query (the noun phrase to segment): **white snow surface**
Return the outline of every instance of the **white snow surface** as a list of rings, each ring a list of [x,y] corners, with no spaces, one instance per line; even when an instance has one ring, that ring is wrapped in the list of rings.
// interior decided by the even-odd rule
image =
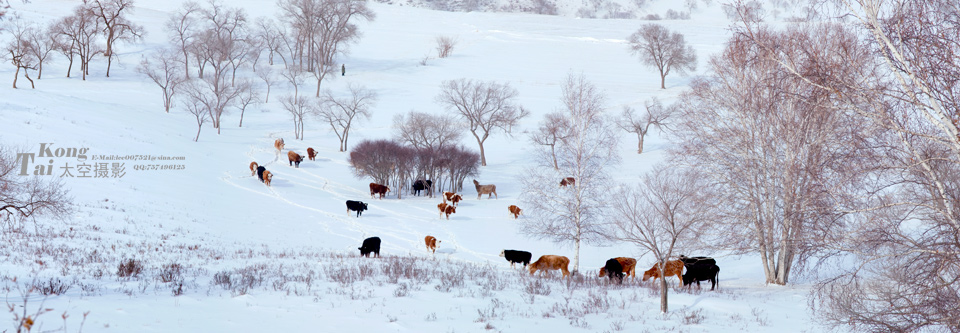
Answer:
[[[613,242],[582,247],[580,270],[587,281],[573,288],[556,277],[531,277],[498,256],[502,248],[573,257],[572,246],[524,237],[505,207],[518,203],[520,171],[533,163],[527,132],[534,130],[544,114],[559,109],[560,85],[569,74],[582,74],[605,93],[609,115],[618,114],[624,105],[642,109],[644,101],[654,96],[671,103],[692,78],[674,74],[667,77],[667,89],[661,90],[655,69],[644,66],[629,51],[624,39],[646,21],[587,19],[526,14],[442,12],[397,5],[370,3],[377,19],[361,24],[362,38],[343,59],[347,76],[331,76],[322,85],[340,93],[350,84],[364,85],[380,94],[371,119],[355,124],[349,147],[365,139],[391,139],[393,116],[413,110],[435,113],[445,112],[435,100],[443,80],[465,78],[508,83],[519,91],[519,102],[531,111],[511,136],[496,133],[486,144],[488,166],[480,167],[479,182],[498,186],[499,199],[477,199],[471,186],[464,186],[465,199],[449,221],[437,218],[438,197],[396,197],[396,189],[384,200],[370,199],[366,179],[354,176],[334,134],[317,119],[307,118],[305,140],[294,140],[290,115],[276,102],[291,89],[280,82],[270,92],[270,102],[247,109],[241,128],[237,111],[224,116],[221,134],[207,123],[195,143],[196,121],[179,106],[164,113],[159,88],[134,71],[142,55],[166,43],[163,23],[182,1],[138,1],[132,20],[148,28],[145,43],[119,46],[120,58],[106,79],[104,59],[94,60],[86,82],[77,73],[66,79],[66,59],[53,54],[34,90],[22,77],[18,89],[0,86],[0,142],[36,152],[43,142],[55,148],[89,148],[87,155],[146,155],[183,156],[183,161],[124,161],[126,174],[119,178],[63,178],[77,209],[65,220],[42,218],[29,223],[24,236],[4,232],[0,276],[18,279],[7,283],[6,303],[22,304],[24,283],[59,279],[72,286],[64,295],[28,295],[27,310],[54,309],[36,319],[42,330],[77,332],[86,311],[83,332],[604,332],[741,332],[796,332],[821,330],[808,310],[809,281],[800,276],[789,286],[765,285],[758,257],[713,253],[686,253],[715,256],[721,268],[719,291],[670,289],[670,313],[660,314],[658,293],[649,282],[614,286],[594,276],[608,257],[637,256],[641,273],[654,263],[633,245]],[[696,9],[691,20],[655,21],[685,35],[698,54],[698,73],[704,73],[708,59],[722,49],[731,24],[715,1]],[[636,154],[636,136],[623,131],[619,150],[624,160],[611,174],[619,184],[635,184],[643,173],[662,160],[670,140],[653,131],[642,155]],[[42,24],[68,13],[77,1],[35,0],[29,3],[13,2],[13,13]],[[364,269],[382,270],[411,257],[415,267],[431,267],[425,281],[386,278],[381,274],[363,275]],[[217,272],[240,278],[243,268],[260,273],[263,281],[241,293],[213,282]],[[273,147],[275,138],[284,138],[288,149],[305,154],[307,146],[318,150],[318,158],[293,169]],[[170,285],[157,278],[163,266],[174,262],[184,266],[184,294],[173,296]],[[275,14],[274,1],[228,1],[227,5],[244,7],[250,19]],[[450,57],[419,64],[426,55],[435,56],[435,36],[455,36],[458,42]],[[383,238],[382,259],[359,258],[357,248],[364,237]],[[125,257],[141,260],[146,268],[139,278],[117,278],[117,266]],[[253,160],[275,173],[272,187],[263,186],[247,169]],[[371,206],[359,219],[345,211],[344,200],[362,200]],[[134,170],[142,164],[183,164],[185,170]],[[63,173],[62,166],[78,164],[75,158],[53,157],[54,178]],[[424,250],[423,237],[430,234],[442,241],[435,255]],[[366,276],[355,282],[336,281],[333,272]],[[0,78],[13,79],[13,68],[7,63],[0,67]],[[461,143],[476,150],[476,142],[467,134]],[[446,287],[459,273],[464,284]],[[532,292],[539,282],[550,294]],[[47,158],[36,158],[37,165],[48,165]],[[317,87],[307,79],[309,92]]]

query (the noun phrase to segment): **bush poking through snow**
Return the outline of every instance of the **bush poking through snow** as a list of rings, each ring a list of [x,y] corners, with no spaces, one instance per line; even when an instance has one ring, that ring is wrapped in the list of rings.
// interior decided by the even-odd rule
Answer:
[[[136,278],[142,272],[143,266],[142,262],[140,260],[132,259],[128,259],[121,262],[118,266],[117,276],[122,278],[123,277],[129,277]]]

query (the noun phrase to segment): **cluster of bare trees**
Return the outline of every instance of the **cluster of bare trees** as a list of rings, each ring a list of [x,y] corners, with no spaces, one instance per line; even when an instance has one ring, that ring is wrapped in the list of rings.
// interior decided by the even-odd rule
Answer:
[[[432,149],[426,148],[416,148],[390,140],[365,140],[356,145],[350,153],[349,161],[356,177],[371,177],[374,182],[391,186],[400,199],[405,189],[412,185],[413,181],[420,179],[432,180],[435,191],[428,191],[431,195],[435,192],[447,190],[455,192],[462,190],[462,185],[465,178],[477,175],[479,168],[479,158],[478,154],[456,145],[448,145],[441,148]]]
[[[36,23],[26,24],[19,16],[13,15],[12,40],[6,46],[4,52],[13,65],[17,67],[14,80],[14,88],[16,88],[16,79],[21,70],[33,87],[33,80],[29,77],[28,70],[37,70],[37,79],[41,79],[43,64],[48,61],[48,56],[55,51],[62,53],[69,63],[66,77],[70,77],[75,57],[79,58],[82,80],[89,74],[89,64],[98,54],[107,57],[106,77],[109,77],[112,61],[119,56],[114,50],[115,45],[122,42],[137,42],[143,37],[143,27],[133,23],[126,18],[134,8],[133,0],[93,0],[85,1],[74,9],[71,14],[56,20],[43,27]]]
[[[616,150],[618,139],[612,123],[604,114],[604,97],[601,91],[583,76],[569,75],[562,87],[562,111],[548,115],[544,124],[532,138],[534,142],[549,142],[550,144],[539,144],[535,161],[537,165],[526,170],[521,179],[523,192],[520,198],[529,218],[522,223],[521,231],[529,236],[573,245],[575,253],[573,264],[575,271],[579,269],[580,244],[596,242],[607,239],[605,230],[603,208],[607,199],[607,191],[610,180],[606,170],[620,162]],[[576,183],[573,187],[559,188],[557,183],[562,177],[575,177]]]

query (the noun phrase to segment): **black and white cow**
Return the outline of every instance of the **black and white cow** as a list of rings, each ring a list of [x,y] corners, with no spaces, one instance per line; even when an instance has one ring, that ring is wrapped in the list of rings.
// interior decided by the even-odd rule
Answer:
[[[367,204],[359,201],[355,201],[349,200],[345,202],[348,210],[348,216],[351,210],[352,211],[356,211],[357,213],[357,217],[360,217],[362,215],[362,211],[368,210],[368,208]]]
[[[522,263],[526,267],[530,262],[532,257],[531,253],[526,251],[512,250],[503,250],[499,256],[504,257],[507,261],[511,262],[511,268],[517,263]]]
[[[695,282],[699,289],[700,285],[700,281],[704,281],[708,280],[711,281],[711,290],[713,290],[719,286],[718,274],[720,269],[716,264],[704,263],[697,263],[699,264],[685,265],[687,273],[682,276],[683,285],[686,286],[690,285]]]

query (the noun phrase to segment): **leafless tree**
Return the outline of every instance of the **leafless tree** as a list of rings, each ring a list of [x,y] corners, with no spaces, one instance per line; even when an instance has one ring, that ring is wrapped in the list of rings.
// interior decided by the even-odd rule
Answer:
[[[391,140],[364,140],[357,144],[350,153],[349,162],[353,168],[354,175],[358,177],[370,177],[375,182],[379,184],[388,184],[394,173],[395,163],[394,152],[402,150],[403,146]]]
[[[618,141],[610,122],[603,118],[603,94],[582,76],[570,75],[563,84],[561,101],[565,107],[563,113],[570,125],[570,135],[557,146],[559,172],[553,168],[552,161],[546,158],[536,158],[538,165],[527,169],[521,180],[523,190],[520,199],[529,218],[522,223],[520,231],[532,237],[573,244],[575,253],[573,264],[575,270],[579,270],[580,243],[592,243],[605,239],[602,209],[606,204],[609,180],[607,168],[619,163],[619,156],[616,152]],[[556,181],[561,175],[576,177],[576,184],[569,188],[559,188]],[[545,149],[544,145],[537,149]]]
[[[259,98],[259,89],[255,85],[251,79],[243,79],[236,84],[240,87],[241,92],[239,96],[238,95],[237,107],[240,111],[240,119],[238,127],[242,127],[243,118],[245,111],[245,109],[252,105],[260,103]]]
[[[710,241],[736,253],[759,253],[767,283],[787,284],[793,270],[801,270],[810,259],[831,253],[827,246],[838,240],[841,226],[848,221],[848,211],[842,198],[857,194],[848,192],[862,185],[870,171],[864,161],[869,160],[870,146],[864,139],[867,129],[863,121],[833,109],[837,93],[814,88],[781,69],[768,50],[758,46],[742,35],[735,35],[726,45],[725,51],[710,60],[711,75],[694,80],[691,91],[681,97],[677,135],[681,143],[672,155],[711,177],[723,200],[721,216],[712,226],[721,229],[712,235],[724,234]],[[793,52],[787,59],[804,65],[803,71],[815,70],[820,63],[804,61],[803,52]],[[766,33],[764,37],[784,44],[794,37]]]
[[[449,56],[456,45],[457,41],[454,37],[446,36],[437,36],[436,39],[437,46],[438,58],[445,58]]]
[[[676,111],[676,106],[670,106],[664,107],[658,99],[655,97],[645,103],[646,112],[638,116],[632,107],[624,107],[618,126],[628,132],[637,134],[638,140],[638,154],[643,152],[645,136],[649,133],[650,127],[652,126],[662,131],[669,128],[668,122]]]
[[[112,47],[118,42],[138,42],[143,36],[144,32],[144,28],[128,20],[126,15],[134,9],[134,0],[93,0],[91,8],[98,21],[106,41],[106,46],[103,52],[108,61],[106,76],[109,77],[111,63],[113,57],[117,57]]]
[[[347,97],[337,97],[329,90],[325,91],[319,100],[316,110],[316,115],[323,121],[330,125],[331,129],[338,137],[340,141],[339,152],[346,152],[347,145],[350,131],[355,122],[364,119],[368,119],[372,116],[370,109],[376,104],[377,96],[376,92],[363,87],[351,84],[349,87],[350,95]]]
[[[510,134],[513,127],[523,118],[529,115],[529,112],[515,102],[518,92],[507,84],[501,84],[494,82],[484,82],[464,79],[444,81],[441,87],[442,91],[436,98],[437,102],[449,110],[454,111],[467,123],[469,129],[476,139],[480,148],[481,165],[486,166],[484,143],[494,131],[501,130]]]
[[[550,158],[553,162],[553,166],[555,170],[559,170],[559,165],[557,160],[556,147],[559,144],[569,138],[571,129],[568,119],[561,113],[558,112],[546,114],[540,124],[537,131],[531,134],[531,139],[535,144],[546,146],[550,148]]]
[[[32,54],[37,63],[37,80],[41,79],[42,75],[43,64],[46,62],[50,53],[57,49],[57,44],[53,35],[37,27],[33,27],[27,31],[27,37],[32,47]]]
[[[17,80],[22,69],[25,77],[31,84],[31,88],[35,88],[34,81],[28,76],[28,70],[36,70],[37,66],[37,61],[34,55],[34,45],[29,41],[30,30],[35,29],[16,17],[10,30],[11,30],[12,39],[8,43],[4,49],[8,59],[16,68],[12,87],[16,89]]]
[[[644,175],[639,186],[635,188],[626,188],[614,196],[612,205],[612,237],[616,240],[630,243],[639,247],[642,251],[653,255],[654,259],[661,264],[656,266],[661,276],[664,276],[664,263],[676,259],[676,250],[681,249],[689,250],[697,247],[701,231],[712,221],[715,210],[710,207],[716,196],[711,187],[706,181],[707,177],[690,170],[680,170],[675,166],[660,165],[649,173]],[[660,282],[660,305],[662,314],[668,311],[668,288],[667,279],[663,278]]]
[[[266,86],[266,91],[263,103],[269,103],[269,96],[272,85],[276,82],[276,80],[273,68],[270,66],[259,66],[259,68],[256,72],[257,77],[258,77],[263,81]]]
[[[6,145],[0,145],[0,223],[6,224],[7,231],[14,231],[22,228],[24,221],[41,217],[66,218],[71,211],[71,199],[60,178],[56,177],[26,176],[22,159],[28,159],[28,155],[19,155],[26,150],[14,148]]]
[[[437,115],[421,112],[411,111],[408,115],[400,114],[396,115],[393,120],[394,136],[398,141],[408,144],[417,149],[440,150],[447,146],[456,145],[460,140],[462,136],[462,128],[458,123],[457,119],[447,115]]]
[[[952,1],[881,1],[835,0],[837,16],[855,20],[855,25],[844,22],[805,29],[787,30],[785,38],[767,39],[766,31],[752,24],[738,32],[769,52],[780,67],[805,83],[838,99],[837,107],[854,114],[881,129],[871,133],[884,153],[867,197],[870,201],[857,210],[857,219],[844,230],[844,238],[836,241],[837,247],[857,264],[840,267],[838,276],[816,285],[811,304],[822,320],[838,330],[959,332],[960,320],[954,309],[960,301],[960,213],[960,195],[956,190],[960,184],[960,122],[957,111],[960,107],[956,97],[960,60],[956,57],[960,35],[959,5]],[[738,13],[742,20],[749,22],[749,14]],[[798,62],[796,53],[804,55]]]
[[[54,26],[54,32],[57,36],[59,49],[69,48],[71,64],[68,70],[67,77],[69,77],[72,66],[73,55],[79,56],[83,81],[89,73],[89,63],[95,55],[102,52],[102,48],[99,43],[100,29],[98,22],[92,8],[89,4],[83,4],[74,8],[73,14],[60,19]]]
[[[320,97],[320,85],[325,76],[336,69],[336,58],[347,51],[349,43],[354,42],[360,38],[359,30],[355,22],[357,19],[370,20],[375,19],[375,13],[367,7],[366,1],[360,0],[282,0],[278,4],[281,10],[281,18],[291,27],[297,47],[293,48],[297,51],[298,65],[314,75],[317,80],[317,89],[316,96]]]
[[[201,10],[200,5],[192,1],[188,1],[183,3],[178,11],[170,16],[164,25],[168,33],[170,42],[175,45],[181,54],[180,60],[183,62],[183,72],[187,80],[190,79],[190,66],[189,61],[200,27],[199,19]]]
[[[155,52],[149,57],[144,57],[137,69],[138,72],[145,75],[161,88],[165,110],[168,114],[173,103],[173,98],[177,91],[178,86],[186,81],[176,50],[161,48]]]
[[[295,128],[295,138],[302,140],[304,139],[304,122],[305,118],[311,111],[312,107],[309,100],[303,96],[289,95],[281,96],[281,103],[284,109],[291,114]]]
[[[210,119],[210,114],[206,107],[200,98],[199,98],[194,94],[184,94],[183,101],[182,103],[190,114],[194,116],[198,127],[198,131],[194,140],[197,143],[202,129],[202,125]],[[198,91],[202,89],[201,87],[193,87],[199,83],[195,80],[187,82],[187,91]]]
[[[211,76],[201,79],[194,79],[192,84],[187,85],[184,91],[185,97],[193,103],[195,101],[203,105],[204,109],[208,112],[211,123],[217,129],[217,133],[220,134],[220,125],[222,116],[227,112],[230,107],[236,106],[245,90],[249,86],[225,84],[221,78]]]
[[[645,65],[657,67],[661,78],[661,89],[665,89],[665,77],[674,70],[681,74],[696,70],[696,55],[693,47],[687,44],[682,34],[669,31],[665,26],[657,24],[646,24],[628,37],[628,42],[633,53],[639,56]]]

